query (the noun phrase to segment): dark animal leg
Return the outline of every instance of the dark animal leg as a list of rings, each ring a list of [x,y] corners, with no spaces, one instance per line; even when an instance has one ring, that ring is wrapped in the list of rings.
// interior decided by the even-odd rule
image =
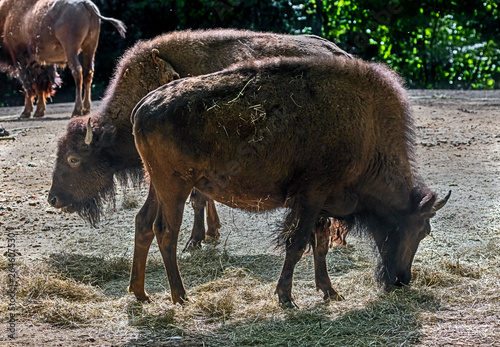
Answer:
[[[221,226],[219,218],[216,210],[214,201],[207,198],[194,188],[191,193],[190,201],[194,210],[194,222],[191,236],[184,249],[185,250],[201,248],[201,242],[204,241],[208,242],[209,241],[214,242],[218,240],[219,236],[218,230]],[[205,208],[207,209],[207,225],[208,227],[206,235],[205,233],[204,218]]]
[[[281,237],[285,239],[286,251],[284,264],[277,284],[276,291],[279,299],[279,303],[291,307],[297,307],[292,298],[291,293],[294,269],[296,264],[301,258],[311,238],[312,230],[319,215],[320,207],[310,204],[307,206],[296,203],[286,218],[285,223],[285,228]]]
[[[317,290],[322,290],[324,294],[324,299],[342,300],[343,298],[332,286],[326,265],[326,258],[329,248],[331,235],[330,230],[330,220],[327,218],[320,218],[313,231],[313,237],[311,241],[313,249],[314,259],[315,281]]]
[[[94,72],[94,61],[95,53],[97,48],[99,33],[98,29],[97,32],[93,32],[91,37],[90,35],[83,44],[82,50],[83,72],[83,105],[82,114],[87,114],[90,112],[91,104],[91,88]]]
[[[138,301],[150,301],[150,296],[145,290],[145,272],[148,252],[153,239],[154,239],[153,225],[158,209],[158,207],[153,189],[150,187],[148,198],[141,209],[136,216],[135,225],[135,236],[133,260],[128,291],[134,293]]]
[[[33,110],[33,96],[31,96],[29,92],[25,90],[25,103],[23,112],[21,113],[20,118],[30,118],[31,114]]]
[[[215,242],[219,239],[220,235],[219,231],[218,231],[221,226],[220,220],[217,213],[214,200],[208,199],[206,203],[207,211],[207,232],[205,238],[205,242]]]
[[[182,304],[188,301],[188,297],[179,272],[176,256],[178,236],[180,230],[185,202],[189,195],[191,188],[184,191],[178,182],[165,182],[165,186],[169,189],[157,195],[166,198],[160,202],[153,228],[161,252],[170,286],[172,299],[173,303],[178,303]]]
[[[82,72],[83,70],[78,58],[78,52],[66,52],[68,59],[68,67],[70,68],[75,84],[75,106],[71,116],[78,116],[83,115],[82,96],[83,73]]]
[[[46,101],[45,97],[44,92],[39,90],[38,92],[37,90],[37,95],[36,110],[34,114],[34,117],[43,117],[45,113],[46,105]]]
[[[190,199],[194,212],[194,221],[190,239],[188,241],[184,249],[185,250],[197,249],[201,248],[201,243],[205,238],[205,232],[204,217],[205,207],[207,199],[200,192],[195,189],[193,189],[191,193]]]

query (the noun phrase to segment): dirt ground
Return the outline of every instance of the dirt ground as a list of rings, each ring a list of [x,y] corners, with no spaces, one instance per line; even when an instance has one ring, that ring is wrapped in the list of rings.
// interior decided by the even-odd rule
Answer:
[[[439,261],[444,257],[479,265],[498,258],[498,243],[500,230],[500,91],[486,91],[410,90],[410,96],[416,121],[417,145],[416,155],[420,173],[428,186],[442,197],[451,189],[452,194],[449,202],[433,220],[433,233],[421,244],[415,261],[417,266],[425,256]],[[7,232],[16,232],[17,260],[26,262],[47,259],[51,254],[76,253],[88,256],[132,256],[134,232],[134,217],[146,196],[145,189],[132,188],[120,189],[115,207],[110,206],[108,214],[97,229],[93,229],[76,215],[64,213],[49,206],[47,199],[56,152],[57,140],[64,134],[73,104],[49,104],[45,118],[21,120],[17,118],[23,108],[0,108],[0,125],[10,132],[10,137],[0,139],[0,229],[2,233],[0,244],[0,255],[7,251]],[[478,345],[500,345],[500,302],[491,302],[490,317],[479,317],[480,313],[464,313],[458,304],[449,306],[430,317],[421,318],[419,345],[459,345],[462,337],[467,336],[467,341],[476,340]],[[275,254],[270,228],[283,213],[249,214],[218,205],[222,223],[220,247],[233,254],[250,255]],[[10,341],[5,337],[6,327],[0,323],[0,343],[16,343],[22,345],[62,345],[92,345],[92,340],[82,332],[43,325],[26,325],[21,322],[17,327],[18,340]],[[187,206],[180,243],[184,244],[189,234],[192,221],[191,209]],[[133,344],[124,337],[119,340],[111,341],[111,345]],[[159,257],[159,253],[153,244],[150,257]],[[147,278],[147,285],[151,289],[153,279]],[[165,290],[163,278],[158,290]],[[491,296],[497,300],[499,296],[497,291]],[[100,103],[94,102],[93,109],[97,108]],[[494,275],[497,285],[500,275]]]

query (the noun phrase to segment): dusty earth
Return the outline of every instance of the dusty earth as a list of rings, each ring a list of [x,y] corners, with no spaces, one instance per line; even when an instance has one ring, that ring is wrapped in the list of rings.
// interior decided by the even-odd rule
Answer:
[[[498,245],[493,245],[500,232],[500,91],[429,91],[413,90],[409,92],[417,126],[417,157],[420,172],[429,187],[442,196],[452,189],[451,200],[433,220],[433,233],[421,244],[416,262],[422,257],[443,256],[479,264],[498,257]],[[7,251],[6,233],[16,232],[17,261],[45,260],[52,254],[71,252],[92,256],[132,256],[134,229],[134,216],[146,196],[145,188],[128,188],[120,190],[115,204],[97,229],[93,229],[76,215],[63,213],[49,206],[47,199],[56,152],[57,139],[64,134],[73,104],[49,104],[45,118],[21,120],[17,118],[23,108],[0,108],[0,125],[10,132],[10,137],[0,138],[0,255]],[[420,343],[425,344],[460,344],[461,337],[468,335],[467,341],[475,340],[479,346],[500,344],[500,304],[493,302],[488,318],[479,319],[474,313],[465,314],[453,309],[445,310],[422,324]],[[234,210],[218,205],[222,223],[220,247],[231,253],[248,255],[273,254],[274,247],[269,229],[284,212],[253,215]],[[37,326],[17,324],[17,340],[6,339],[6,325],[1,322],[0,343],[18,343],[22,345],[42,345],[39,341],[50,341],[54,345],[83,345],[92,344],[76,331],[41,325]],[[192,218],[191,209],[187,206],[180,243],[184,244],[189,234]],[[158,257],[157,246],[153,244],[150,257]],[[433,332],[437,331],[438,338],[426,330],[428,325],[433,325]],[[147,278],[147,287],[151,288],[153,279]],[[100,103],[94,102],[93,109],[97,108]]]

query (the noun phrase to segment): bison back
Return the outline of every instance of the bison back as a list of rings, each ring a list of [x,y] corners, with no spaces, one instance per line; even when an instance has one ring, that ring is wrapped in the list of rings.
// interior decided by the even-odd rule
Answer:
[[[275,197],[276,201],[285,199],[296,182],[307,185],[324,186],[326,190],[343,190],[356,184],[373,164],[378,152],[385,150],[387,156],[399,156],[399,147],[405,148],[405,139],[401,132],[406,122],[405,98],[402,87],[387,68],[355,59],[341,58],[316,58],[271,59],[235,66],[222,72],[179,80],[157,89],[146,96],[137,106],[132,115],[137,146],[141,156],[166,168],[186,173],[194,183],[211,176],[222,181],[211,184],[218,192],[228,196],[244,193],[254,199],[264,196]]]

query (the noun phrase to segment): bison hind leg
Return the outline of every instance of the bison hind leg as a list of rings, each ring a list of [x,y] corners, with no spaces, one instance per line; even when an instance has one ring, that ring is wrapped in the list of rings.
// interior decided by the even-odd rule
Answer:
[[[314,259],[315,282],[317,290],[321,290],[324,294],[324,300],[333,300],[337,301],[345,299],[334,289],[331,283],[326,264],[326,258],[328,251],[331,246],[335,236],[332,232],[336,227],[338,221],[322,217],[318,219],[318,220],[313,230],[311,244],[313,249]]]
[[[285,219],[284,227],[279,240],[285,244],[286,251],[284,264],[276,288],[280,304],[289,307],[297,307],[292,297],[291,293],[294,269],[297,263],[301,258],[311,239],[312,235],[312,231],[318,219],[323,200],[317,198],[312,201],[305,201],[298,198],[293,198],[290,205],[291,210]],[[315,196],[311,193],[306,196]]]

